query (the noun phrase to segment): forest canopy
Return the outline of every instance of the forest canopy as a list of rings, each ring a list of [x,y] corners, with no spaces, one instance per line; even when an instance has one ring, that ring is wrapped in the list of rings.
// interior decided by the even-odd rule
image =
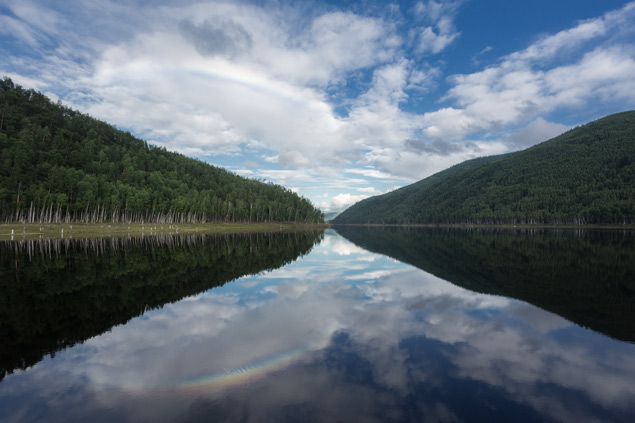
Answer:
[[[0,221],[50,222],[73,221],[97,222],[110,221],[163,222],[205,222],[210,221],[323,223],[323,213],[308,200],[281,186],[245,178],[218,167],[152,145],[106,123],[52,101],[41,93],[23,88],[4,77],[0,83]]]
[[[413,184],[383,195],[360,201],[335,218],[331,223],[338,224],[598,224],[604,223],[635,224],[635,112],[631,111],[611,115],[571,130],[557,137],[522,151],[496,156],[485,157],[466,161]]]

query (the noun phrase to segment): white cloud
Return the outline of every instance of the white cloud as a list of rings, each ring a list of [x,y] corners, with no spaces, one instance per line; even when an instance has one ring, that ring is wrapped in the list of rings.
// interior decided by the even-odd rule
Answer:
[[[436,54],[444,49],[459,35],[458,33],[448,32],[441,30],[437,35],[431,27],[425,27],[419,35],[420,39],[420,45],[419,47],[420,51],[425,52],[429,51]]]
[[[581,61],[573,65],[557,68],[550,71],[545,75],[545,84],[550,95],[548,99],[551,104],[560,105],[583,105],[591,98],[596,97],[604,101],[635,100],[635,82],[632,77],[635,72],[635,48],[629,47],[615,47],[608,49],[596,49],[584,55]]]
[[[635,18],[635,3],[631,3],[619,11],[609,13],[602,17],[582,22],[570,29],[545,37],[523,50],[503,57],[499,64],[471,74],[453,76],[449,79],[453,85],[444,98],[455,102],[458,107],[448,107],[424,114],[425,136],[447,139],[461,139],[471,133],[481,131],[500,130],[511,124],[522,124],[541,115],[566,107],[584,107],[588,102],[598,98],[605,102],[614,99],[632,104],[635,100],[635,84],[631,76],[635,71],[635,50],[629,42],[621,39],[620,34],[630,32],[624,25],[627,20]],[[573,55],[569,53],[592,41],[601,45],[585,53]],[[618,33],[608,40],[601,37],[613,33]],[[552,64],[556,58],[566,63]]]
[[[345,139],[352,140],[353,146],[364,149],[377,145],[393,145],[398,143],[409,136],[416,127],[416,117],[400,110],[399,104],[407,99],[407,95],[404,90],[408,84],[411,64],[406,59],[397,63],[380,67],[374,70],[372,83],[369,89],[354,101],[346,121],[347,125],[343,129]]]
[[[265,288],[264,292],[273,292],[281,297],[295,299],[299,298],[301,295],[310,289],[310,285],[308,283],[296,282],[281,282],[279,284]]]
[[[345,256],[358,255],[366,253],[366,250],[360,247],[341,237],[337,237],[330,247],[333,252],[341,256]]]
[[[309,165],[310,161],[299,152],[297,151],[291,151],[289,152],[284,152],[277,156],[277,162],[284,166],[295,167],[301,167]]]
[[[576,48],[582,43],[605,34],[606,28],[604,23],[604,19],[600,18],[579,23],[578,25],[570,29],[558,32],[554,35],[548,36],[533,44],[523,51],[511,54],[508,58],[509,61],[527,61],[548,60],[559,54]]]
[[[352,13],[334,12],[322,15],[313,20],[307,38],[302,44],[302,50],[307,56],[307,67],[300,70],[303,75],[309,75],[308,81],[326,85],[341,81],[345,73],[357,69],[370,67],[380,63],[391,61],[395,55],[395,49],[399,47],[400,41],[381,20],[360,16]]]
[[[362,188],[357,188],[357,192],[361,192],[367,194],[373,195],[381,193],[382,192],[373,187],[360,187]]]
[[[415,12],[428,26],[423,26],[419,28],[417,36],[417,51],[421,53],[429,53],[437,54],[443,50],[455,40],[461,34],[454,27],[453,20],[460,4],[460,1],[440,1],[430,0],[426,3],[420,1],[415,7]]]
[[[12,73],[5,73],[3,76],[10,78],[13,82],[20,85],[25,86],[31,87],[35,89],[39,89],[46,84],[38,80],[20,74]],[[50,97],[53,98],[55,97]]]
[[[194,49],[172,34],[162,32],[137,37],[132,46],[119,46],[108,49],[96,67],[93,83],[103,86],[99,103],[89,105],[89,113],[109,119],[140,132],[151,128],[149,135],[151,140],[166,144],[171,148],[179,150],[184,146],[193,144],[208,154],[237,151],[242,143],[255,139],[278,151],[287,151],[298,145],[305,151],[319,157],[323,155],[316,147],[325,144],[324,140],[337,139],[335,132],[338,124],[329,106],[318,92],[275,79],[251,66],[230,62],[220,57],[201,57]],[[280,160],[286,164],[305,164],[297,152],[294,156],[282,156]]]
[[[41,7],[28,0],[26,1],[10,1],[10,7],[12,12],[24,22],[31,26],[31,28],[36,28],[46,34],[54,34],[58,32],[58,27],[63,20],[58,13],[50,9],[43,11]]]
[[[380,174],[393,175],[393,179],[401,179],[406,182],[413,182],[438,172],[458,163],[477,157],[504,153],[508,151],[508,146],[501,141],[469,141],[452,143],[450,147],[438,147],[433,143],[428,144],[423,141],[408,140],[399,148],[390,148],[376,149],[366,154],[366,162],[373,163],[381,169]]]
[[[1,14],[0,19],[0,34],[16,36],[20,38],[24,42],[32,46],[38,46],[38,34],[33,31],[28,24],[16,19]]]
[[[378,279],[395,274],[394,270],[373,270],[375,271],[370,271],[357,274],[347,275],[345,278],[348,280],[369,280]]]
[[[408,85],[405,87],[410,90],[417,90],[424,93],[430,90],[434,85],[436,81],[441,75],[441,69],[437,67],[423,67],[419,69],[413,68],[410,73],[408,77]]]
[[[368,195],[352,195],[348,193],[342,193],[333,197],[331,201],[332,207],[334,209],[346,208],[356,203],[357,202],[369,197]]]
[[[368,177],[380,179],[393,179],[390,174],[382,172],[376,169],[368,168],[358,169],[354,169],[345,169],[345,173],[361,175],[365,177]]]
[[[504,141],[511,149],[522,149],[547,140],[559,135],[570,129],[570,128],[565,125],[549,122],[540,117],[539,117],[517,132],[509,135]]]
[[[575,27],[561,31],[553,35],[544,37],[524,50],[509,55],[507,60],[510,62],[523,61],[540,61],[549,60],[561,55],[568,53],[580,47],[583,43],[608,34],[612,32],[632,32],[633,30],[631,23],[635,13],[635,2],[627,3],[622,9],[609,12],[600,17],[579,22]]]

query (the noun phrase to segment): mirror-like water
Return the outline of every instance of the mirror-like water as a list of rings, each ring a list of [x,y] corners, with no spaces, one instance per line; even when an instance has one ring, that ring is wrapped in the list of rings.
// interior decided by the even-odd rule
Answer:
[[[319,233],[217,237],[171,237],[161,240],[69,241],[50,244],[0,244],[0,357],[4,376],[0,383],[0,422],[154,422],[243,421],[247,422],[418,421],[634,421],[635,413],[635,348],[633,331],[635,240],[631,234],[600,232],[482,232],[346,228]]]

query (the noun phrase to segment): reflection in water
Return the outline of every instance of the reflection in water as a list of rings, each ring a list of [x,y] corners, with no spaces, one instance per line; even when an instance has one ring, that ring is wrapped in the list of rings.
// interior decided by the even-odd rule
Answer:
[[[145,237],[8,241],[0,242],[0,326],[0,379],[15,368],[25,368],[39,361],[43,355],[57,351],[101,333],[149,310],[223,284],[243,275],[273,269],[284,265],[307,253],[321,238],[321,232],[294,232],[274,234],[240,234],[216,236],[204,235],[177,235]]]
[[[299,348],[297,349],[279,354],[272,358],[266,359],[259,362],[247,365],[243,367],[226,371],[209,376],[201,377],[183,382],[177,387],[184,390],[202,390],[204,391],[226,389],[232,387],[239,386],[265,376],[271,373],[285,368],[302,356],[304,349]]]
[[[412,228],[376,228],[339,226],[337,232],[361,247],[410,264],[460,286],[474,291],[517,298],[558,314],[577,323],[619,339],[635,343],[635,239],[633,231],[565,231],[541,230],[535,231],[430,229]]]
[[[48,421],[197,422],[201,421],[256,422],[271,421],[298,422],[362,421],[366,422],[473,421],[632,421],[635,415],[635,345],[606,337],[521,301],[469,291],[423,271],[358,247],[329,230],[322,243],[301,259],[269,272],[242,277],[234,282],[149,311],[139,317],[45,359],[29,369],[6,376],[0,384],[0,421]]]

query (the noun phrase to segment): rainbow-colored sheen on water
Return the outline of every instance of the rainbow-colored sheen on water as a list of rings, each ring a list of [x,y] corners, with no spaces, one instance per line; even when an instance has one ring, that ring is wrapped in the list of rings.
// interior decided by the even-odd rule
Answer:
[[[306,348],[298,348],[252,364],[247,366],[187,380],[178,385],[178,389],[184,391],[208,391],[221,390],[246,385],[262,378],[271,373],[285,369],[295,362],[306,352]]]

